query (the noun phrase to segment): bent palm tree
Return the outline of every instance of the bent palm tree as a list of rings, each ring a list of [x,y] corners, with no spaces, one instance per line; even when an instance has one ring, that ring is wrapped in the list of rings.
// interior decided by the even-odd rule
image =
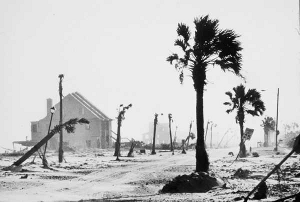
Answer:
[[[229,96],[231,102],[225,102],[224,105],[227,105],[231,107],[231,108],[225,111],[229,113],[236,109],[237,110],[237,114],[235,118],[240,127],[240,133],[241,137],[240,148],[239,156],[241,157],[245,157],[246,155],[246,150],[243,138],[243,134],[244,128],[243,130],[245,119],[245,114],[249,114],[253,116],[257,116],[262,115],[265,110],[264,102],[261,100],[261,96],[259,92],[255,89],[249,89],[246,94],[245,90],[245,86],[241,84],[238,86],[233,88],[234,93],[234,97],[231,92],[226,92],[225,94]]]
[[[195,28],[195,34],[192,43],[191,40],[191,33],[187,25],[179,23],[177,29],[178,39],[175,40],[175,46],[179,46],[183,50],[183,55],[182,57],[177,54],[173,54],[166,59],[172,64],[175,60],[175,68],[180,72],[179,77],[181,83],[183,82],[185,69],[191,71],[191,76],[194,82],[194,88],[196,92],[196,117],[197,131],[196,154],[196,172],[202,171],[207,172],[209,168],[209,162],[207,153],[205,149],[204,134],[203,94],[204,92],[204,87],[206,84],[206,72],[209,65],[219,65],[223,71],[228,70],[233,72],[238,75],[240,75],[241,63],[241,56],[240,52],[242,49],[238,40],[237,42],[238,35],[236,35],[234,31],[226,29],[222,30],[218,28],[219,20],[210,20],[208,15],[203,17],[197,18],[194,20]]]

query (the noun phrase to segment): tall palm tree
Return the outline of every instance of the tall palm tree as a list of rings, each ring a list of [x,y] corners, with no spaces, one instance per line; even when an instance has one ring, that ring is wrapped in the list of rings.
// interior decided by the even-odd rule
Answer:
[[[245,114],[249,114],[253,116],[257,116],[262,115],[265,110],[264,102],[261,99],[261,94],[255,89],[249,89],[246,93],[245,90],[245,86],[241,84],[238,86],[233,88],[234,94],[234,96],[231,92],[227,92],[224,94],[228,95],[231,102],[225,102],[224,105],[227,105],[231,107],[225,112],[229,113],[236,109],[237,110],[237,114],[235,118],[240,127],[240,131],[241,139],[239,156],[241,157],[245,157],[246,155],[246,150],[243,138],[244,130]]]
[[[197,131],[196,154],[196,172],[200,172],[202,171],[207,172],[209,168],[209,162],[207,153],[205,148],[204,135],[204,125],[203,102],[204,87],[207,83],[206,76],[206,72],[209,66],[219,65],[223,71],[228,70],[233,72],[238,75],[240,75],[241,65],[241,56],[240,52],[242,49],[238,40],[237,42],[238,35],[232,30],[227,29],[223,30],[218,28],[219,21],[210,19],[208,15],[199,18],[195,18],[194,22],[195,26],[195,33],[192,39],[189,27],[183,23],[179,23],[177,29],[178,39],[175,40],[175,46],[179,46],[183,52],[183,56],[174,53],[167,58],[167,61],[172,64],[175,60],[175,68],[180,72],[179,75],[180,82],[182,83],[184,79],[184,73],[187,69],[189,71],[194,82],[194,88],[196,92],[196,117]]]
[[[266,116],[262,122],[261,126],[263,127],[264,131],[264,146],[269,146],[269,141],[268,143],[269,137],[269,131],[275,130],[275,120],[271,117],[268,116],[267,118]]]

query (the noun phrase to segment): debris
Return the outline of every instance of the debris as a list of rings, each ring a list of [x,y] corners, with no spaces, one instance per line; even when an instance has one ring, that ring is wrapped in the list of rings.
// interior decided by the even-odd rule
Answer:
[[[244,170],[240,168],[234,173],[236,174],[232,175],[237,178],[239,178],[244,179],[248,177],[251,172],[250,171],[245,169],[246,170]]]
[[[197,173],[193,173],[189,175],[180,175],[175,178],[167,184],[162,188],[161,193],[203,193],[213,189],[214,188],[223,186],[224,182],[220,179],[215,178],[208,175],[208,174],[204,172],[201,172]]]
[[[22,176],[21,175],[20,179],[27,179],[28,178],[28,174],[26,174]]]
[[[229,152],[228,155],[233,156],[234,156],[234,153],[233,152]]]
[[[253,199],[254,199],[258,200],[267,198],[267,194],[268,188],[266,184],[266,182],[262,182],[264,183],[261,183],[257,190],[257,191],[254,195]]]

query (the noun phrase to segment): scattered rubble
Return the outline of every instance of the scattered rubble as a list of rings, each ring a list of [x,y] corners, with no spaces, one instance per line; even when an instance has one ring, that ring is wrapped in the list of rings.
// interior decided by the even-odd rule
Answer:
[[[234,173],[236,174],[232,175],[236,178],[240,178],[243,179],[248,178],[250,173],[252,172],[246,169],[244,170],[240,168]]]

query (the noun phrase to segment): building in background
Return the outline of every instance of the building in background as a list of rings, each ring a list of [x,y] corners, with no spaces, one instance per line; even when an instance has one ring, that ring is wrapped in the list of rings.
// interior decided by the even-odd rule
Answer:
[[[158,144],[170,144],[170,138],[169,127],[169,123],[158,123],[156,127],[156,139],[155,143]],[[149,124],[149,132],[147,132],[142,135],[143,137],[143,142],[147,144],[149,144],[153,142],[154,123],[152,122],[150,123]],[[172,126],[172,137],[174,141],[175,135],[175,131],[176,133],[176,142],[181,143],[181,140],[186,138],[188,135],[188,131],[184,132],[180,131],[176,131],[175,126]]]
[[[91,148],[99,148],[103,149],[108,148],[112,146],[111,133],[111,122],[112,120],[79,93],[75,92],[67,95],[63,99],[63,123],[68,120],[72,118],[84,118],[88,120],[91,124],[76,125],[75,133],[68,133],[64,130],[63,137],[64,145],[75,149],[84,148],[82,149]],[[17,141],[13,143],[20,143],[25,146],[31,146],[40,141],[44,137],[46,136],[48,131],[51,114],[50,109],[52,106],[52,99],[48,98],[47,101],[47,113],[46,117],[38,121],[31,122],[31,141]],[[60,103],[55,104],[56,111],[53,116],[51,127],[52,130],[54,126],[59,124],[59,119]],[[58,134],[51,138],[48,144],[50,149],[58,149],[59,134]]]

